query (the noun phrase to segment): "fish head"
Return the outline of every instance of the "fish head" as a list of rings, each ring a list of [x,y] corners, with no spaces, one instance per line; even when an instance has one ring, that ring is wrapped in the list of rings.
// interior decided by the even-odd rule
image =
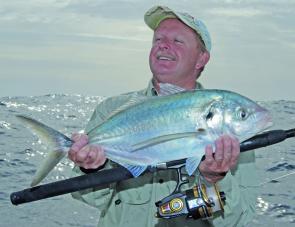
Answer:
[[[234,135],[242,141],[251,137],[263,131],[272,126],[272,118],[270,112],[256,102],[248,98],[236,93],[232,92],[225,92],[224,95],[224,107],[225,105],[224,114],[224,132]]]
[[[207,110],[205,117],[208,127],[217,134],[228,134],[237,137],[241,142],[259,133],[272,126],[272,119],[271,115],[269,111],[252,100],[239,94],[233,92],[227,91],[219,91],[220,95],[212,102],[210,106]]]

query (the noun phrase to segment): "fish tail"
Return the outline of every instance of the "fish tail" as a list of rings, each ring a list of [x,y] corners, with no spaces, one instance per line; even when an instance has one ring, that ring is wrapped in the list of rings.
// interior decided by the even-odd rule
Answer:
[[[48,174],[60,161],[67,153],[67,152],[73,143],[73,141],[69,138],[63,134],[52,128],[38,121],[27,116],[20,115],[15,116],[27,127],[35,134],[37,135],[39,139],[47,145],[50,151],[45,158],[37,170],[35,174],[31,183],[31,186],[35,186],[45,178]]]

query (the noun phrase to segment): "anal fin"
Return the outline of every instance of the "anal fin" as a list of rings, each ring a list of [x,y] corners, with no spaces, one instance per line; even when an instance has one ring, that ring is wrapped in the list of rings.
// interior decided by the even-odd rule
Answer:
[[[139,176],[146,170],[147,166],[139,166],[127,164],[123,164],[119,163],[121,165],[127,169],[128,169],[128,170],[134,177],[138,177]]]

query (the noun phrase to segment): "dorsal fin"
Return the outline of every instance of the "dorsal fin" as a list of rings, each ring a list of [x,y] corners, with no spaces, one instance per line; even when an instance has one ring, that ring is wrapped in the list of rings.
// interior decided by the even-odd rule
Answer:
[[[137,94],[139,93],[133,93],[130,98],[127,102],[110,112],[106,119],[99,124],[93,128],[88,132],[88,135],[92,133],[92,132],[103,124],[112,117],[120,112],[125,110],[135,105],[145,101],[149,99],[155,98],[153,97],[144,96]]]
[[[137,95],[139,94],[136,93],[132,94],[130,99],[127,102],[120,106],[116,109],[112,111],[106,119],[107,120],[115,115],[120,112],[131,107],[132,106],[147,100],[151,98],[152,97]]]

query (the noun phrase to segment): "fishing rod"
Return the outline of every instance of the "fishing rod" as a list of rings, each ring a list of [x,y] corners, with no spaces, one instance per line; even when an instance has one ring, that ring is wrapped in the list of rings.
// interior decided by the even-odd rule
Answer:
[[[97,172],[79,176],[64,180],[54,182],[33,187],[29,188],[19,191],[11,193],[10,198],[12,204],[17,205],[22,204],[57,196],[99,186],[106,186],[112,183],[121,181],[126,180],[133,177],[131,173],[125,168],[120,166],[112,169],[102,170]],[[255,136],[245,141],[240,144],[240,151],[242,152],[272,145],[283,141],[288,138],[295,137],[295,128],[287,130],[272,130]],[[155,171],[169,169],[169,168],[185,164],[186,159],[182,159],[180,160],[172,161],[165,163],[160,164],[159,166],[155,167],[148,168],[146,172],[153,172]],[[202,194],[202,188],[197,188],[200,194]],[[221,199],[222,195],[219,196],[219,191],[218,193],[218,198]],[[205,160],[205,156],[203,156],[201,160]]]

